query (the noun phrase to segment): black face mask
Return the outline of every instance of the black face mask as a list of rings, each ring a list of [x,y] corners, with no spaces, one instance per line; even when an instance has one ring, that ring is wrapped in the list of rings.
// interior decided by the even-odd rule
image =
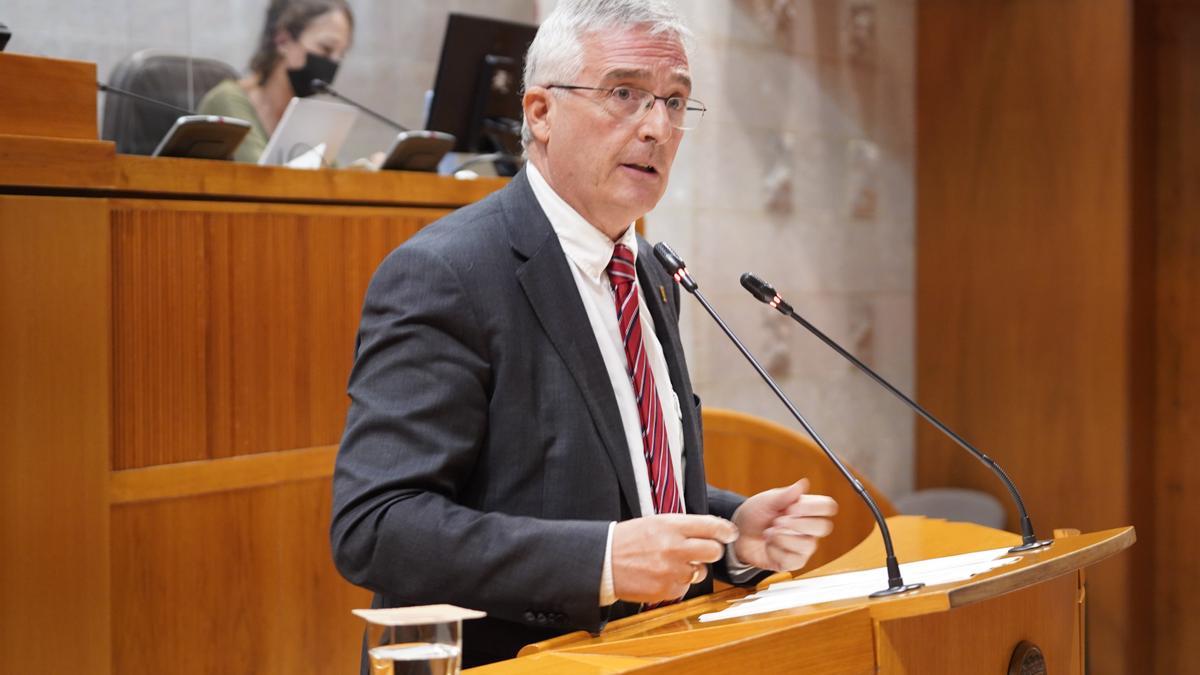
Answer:
[[[288,69],[287,74],[295,95],[302,98],[311,96],[317,92],[312,85],[313,79],[319,79],[331,85],[338,68],[338,63],[322,55],[307,51],[304,65],[298,69]]]

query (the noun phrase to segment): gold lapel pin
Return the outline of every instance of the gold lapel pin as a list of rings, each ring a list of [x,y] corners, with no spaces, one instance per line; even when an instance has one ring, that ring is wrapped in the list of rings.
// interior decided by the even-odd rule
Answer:
[[[662,299],[663,303],[667,303],[668,301],[667,295],[665,291],[665,287],[661,285],[659,287],[660,295]]]

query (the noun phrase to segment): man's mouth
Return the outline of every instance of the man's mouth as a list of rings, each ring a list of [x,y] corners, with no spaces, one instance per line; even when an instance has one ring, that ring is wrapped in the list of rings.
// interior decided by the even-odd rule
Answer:
[[[656,174],[657,172],[656,168],[652,165],[635,163],[624,163],[621,165],[647,174]]]

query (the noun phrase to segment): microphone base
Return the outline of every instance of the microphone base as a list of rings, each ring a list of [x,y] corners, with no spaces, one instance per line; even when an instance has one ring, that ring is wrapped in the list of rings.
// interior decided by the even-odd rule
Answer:
[[[1038,540],[1013,547],[1007,552],[1010,554],[1026,552],[1039,550],[1052,546],[1053,540],[1046,539],[1048,540]]]
[[[874,598],[878,598],[891,596],[909,592],[925,586],[925,583],[915,583],[913,584],[907,584],[891,587],[872,593],[867,597]]]

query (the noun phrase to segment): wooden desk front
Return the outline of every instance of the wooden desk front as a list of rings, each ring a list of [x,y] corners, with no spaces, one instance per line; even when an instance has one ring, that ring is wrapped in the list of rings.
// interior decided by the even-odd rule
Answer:
[[[329,554],[330,475],[347,403],[345,392],[361,301],[374,268],[386,254],[425,224],[461,205],[475,201],[504,184],[497,179],[466,182],[420,174],[299,171],[215,162],[117,156],[108,142],[0,135],[0,530],[0,673],[46,672],[68,663],[71,671],[99,673],[310,673],[355,672],[361,627],[348,610],[369,604],[369,594],[338,577]]]

